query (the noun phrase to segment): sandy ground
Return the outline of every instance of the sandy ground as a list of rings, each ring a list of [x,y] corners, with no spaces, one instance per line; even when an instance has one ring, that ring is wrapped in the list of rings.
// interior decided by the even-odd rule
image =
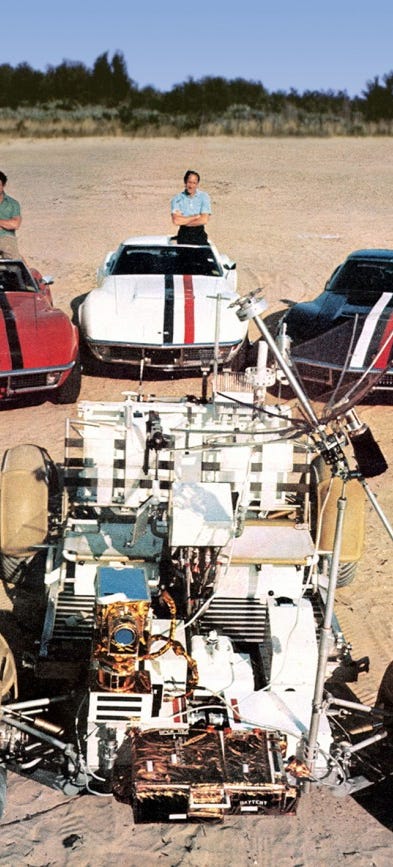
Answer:
[[[393,247],[391,192],[393,157],[390,139],[277,140],[198,138],[187,140],[126,140],[2,141],[0,164],[9,177],[8,191],[23,204],[23,222],[18,241],[25,259],[56,279],[53,292],[56,304],[69,313],[71,301],[94,286],[95,272],[105,253],[131,234],[170,233],[169,199],[180,188],[185,168],[195,168],[202,174],[201,188],[210,191],[214,213],[208,230],[218,246],[238,262],[241,292],[263,285],[272,312],[281,308],[280,298],[305,299],[318,293],[335,266],[352,250],[364,247]],[[67,801],[59,794],[10,773],[6,813],[1,823],[0,865],[107,867],[114,865],[203,865],[248,867],[322,865],[391,865],[393,857],[392,787],[356,799],[336,799],[327,791],[302,797],[296,817],[277,819],[250,819],[234,817],[221,826],[134,826],[130,808],[111,799],[87,797]],[[352,641],[354,658],[370,655],[370,673],[361,675],[355,690],[362,700],[373,703],[381,676],[392,655],[391,542],[381,521],[368,500],[366,550],[355,584],[338,592],[336,610],[347,638]],[[40,405],[28,402],[0,412],[0,454],[11,444],[30,441],[46,447],[55,460],[61,460],[64,422],[73,409],[46,402]],[[392,454],[393,405],[388,399],[382,406],[366,401],[357,411],[370,426],[388,461]],[[117,399],[123,390],[136,388],[137,383],[117,373],[107,378],[84,376],[80,399]],[[370,487],[389,520],[393,520],[392,467],[381,477],[371,480]],[[196,379],[146,384],[146,391],[186,393],[201,387]]]

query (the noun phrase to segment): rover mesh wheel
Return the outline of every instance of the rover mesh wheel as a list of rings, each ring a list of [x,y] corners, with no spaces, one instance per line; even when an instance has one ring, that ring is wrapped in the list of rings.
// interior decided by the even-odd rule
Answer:
[[[6,773],[6,768],[0,765],[0,820],[2,817],[4,812],[6,801],[6,788],[7,782],[6,777],[7,771]]]
[[[339,563],[338,573],[337,578],[337,587],[339,588],[350,585],[353,581],[355,577],[356,573],[357,566],[357,562],[349,562],[345,563]]]
[[[20,558],[7,555],[0,553],[0,579],[7,583],[17,584],[25,573],[25,560]]]
[[[17,680],[17,674],[14,656],[7,642],[4,637],[0,634],[0,694],[5,698],[12,690],[16,698],[18,693]]]

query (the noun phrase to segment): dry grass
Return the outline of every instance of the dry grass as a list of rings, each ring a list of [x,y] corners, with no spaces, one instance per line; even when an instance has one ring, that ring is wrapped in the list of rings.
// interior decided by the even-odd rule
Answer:
[[[147,109],[132,109],[125,105],[114,108],[99,106],[76,107],[67,110],[54,104],[40,106],[0,109],[0,138],[49,138],[109,136],[159,137],[202,136],[279,137],[389,136],[393,134],[393,121],[366,122],[360,112],[349,116],[318,114],[291,107],[280,113],[258,111],[245,106],[233,106],[219,116],[183,114],[170,115]]]

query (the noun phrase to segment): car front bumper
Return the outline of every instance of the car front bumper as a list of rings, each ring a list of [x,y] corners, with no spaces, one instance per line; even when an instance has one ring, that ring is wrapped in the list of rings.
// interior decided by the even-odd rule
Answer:
[[[296,369],[301,380],[312,382],[316,384],[323,385],[328,389],[335,388],[339,380],[343,373],[343,368],[337,365],[313,361],[307,362],[304,360],[293,359],[296,365]],[[393,368],[388,368],[383,374],[375,377],[375,381],[370,387],[370,391],[393,391]],[[345,375],[345,381],[352,385],[361,379],[367,372],[359,369],[359,371],[348,371]]]
[[[93,356],[98,360],[105,363],[139,365],[143,362],[151,368],[166,371],[172,371],[178,369],[200,369],[213,367],[215,357],[215,346],[198,346],[194,345],[173,347],[153,346],[144,346],[86,341]],[[218,346],[218,361],[220,365],[230,363],[240,347],[241,342]]]
[[[9,371],[0,371],[0,400],[4,400],[21,394],[30,393],[41,391],[55,390],[66,378],[63,374],[68,374],[74,367],[76,361],[72,361],[67,364],[55,367],[20,369]]]

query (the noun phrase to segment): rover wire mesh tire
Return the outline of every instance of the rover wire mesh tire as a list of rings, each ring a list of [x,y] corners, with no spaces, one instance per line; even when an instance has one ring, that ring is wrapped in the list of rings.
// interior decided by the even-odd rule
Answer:
[[[337,577],[337,587],[339,588],[350,585],[353,581],[355,577],[356,573],[357,566],[357,562],[353,562],[341,563],[340,561],[339,565]]]
[[[17,584],[25,574],[25,560],[20,558],[0,553],[0,579],[7,583]]]
[[[6,784],[7,786],[6,773],[7,775],[6,769],[1,763],[0,766],[0,820],[2,817],[4,812],[6,801]]]
[[[14,656],[10,648],[8,643],[4,637],[0,634],[0,695],[4,698],[12,692],[16,699],[18,695],[17,674]]]

